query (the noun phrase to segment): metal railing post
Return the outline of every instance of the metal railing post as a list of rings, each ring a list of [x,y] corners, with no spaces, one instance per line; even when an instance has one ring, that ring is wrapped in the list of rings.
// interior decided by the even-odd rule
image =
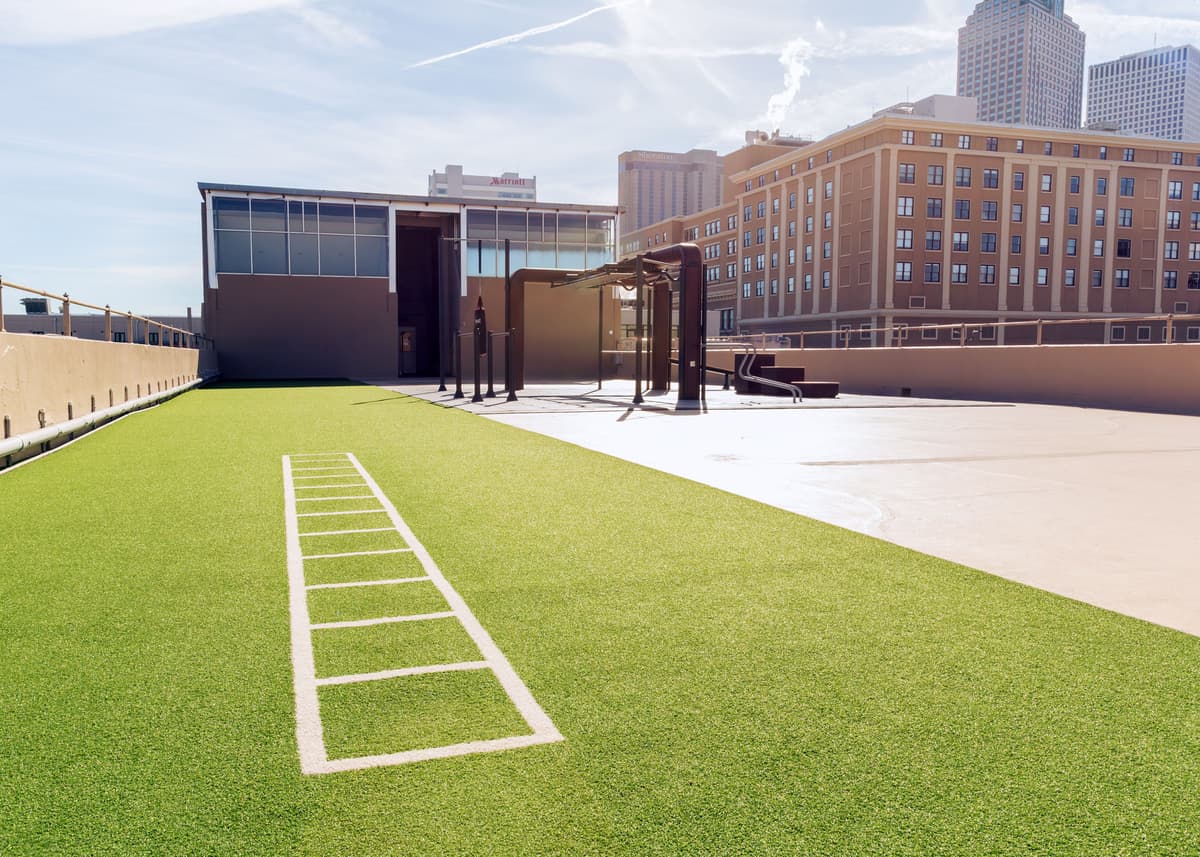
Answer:
[[[454,337],[454,371],[456,382],[456,388],[452,398],[459,399],[464,398],[464,393],[462,388],[461,343],[463,337],[462,333],[456,331]]]
[[[479,345],[473,336],[472,341],[474,357],[474,370],[473,375],[474,391],[472,399],[472,403],[478,403],[484,401],[481,392],[480,365],[480,354],[478,349]]]
[[[1170,345],[1174,340],[1174,313],[1170,313],[1167,317],[1165,331],[1165,342]]]
[[[105,341],[110,342],[112,341],[111,312],[110,306],[106,304],[105,311]]]
[[[69,294],[64,293],[62,306],[63,320],[63,335],[68,337],[72,335],[71,330],[71,318]]]
[[[1036,323],[1036,345],[1040,346],[1043,345],[1043,319],[1039,318]]]
[[[488,350],[487,359],[487,390],[485,394],[486,398],[495,398],[496,394],[494,388],[494,364],[493,355],[494,351],[493,340],[493,332],[487,331],[486,338]]]
[[[135,342],[135,326],[132,311],[125,312],[126,317],[127,337],[127,343],[132,344]]]
[[[0,333],[4,333],[5,329],[3,310],[3,276],[0,274]]]
[[[506,401],[517,401],[517,397],[512,379],[512,353],[513,329],[509,328],[505,337],[505,387],[507,391]]]
[[[967,340],[967,326],[965,323],[960,325],[960,347],[965,347]]]

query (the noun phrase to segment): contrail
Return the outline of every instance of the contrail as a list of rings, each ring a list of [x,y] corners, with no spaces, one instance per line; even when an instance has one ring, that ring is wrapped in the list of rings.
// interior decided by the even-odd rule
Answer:
[[[456,51],[420,61],[409,65],[409,69],[431,65],[476,51],[518,42],[530,37],[539,35],[565,27],[601,12],[627,5],[633,0],[624,0],[624,2],[609,3],[589,10],[573,17],[557,22],[532,28],[524,31],[484,42]]]

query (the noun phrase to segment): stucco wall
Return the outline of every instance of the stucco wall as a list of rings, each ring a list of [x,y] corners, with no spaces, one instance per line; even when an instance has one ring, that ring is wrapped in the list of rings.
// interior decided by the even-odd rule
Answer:
[[[844,392],[897,395],[907,387],[913,396],[1053,403],[1192,414],[1200,414],[1200,344],[1168,344],[931,347],[777,350],[777,365],[804,366],[809,380],[838,380]],[[730,364],[729,355],[710,352],[711,365]]]
[[[188,349],[26,334],[0,333],[0,418],[9,417],[11,434],[15,436],[41,427],[37,412],[44,411],[46,426],[68,420],[68,402],[73,406],[75,418],[91,412],[93,396],[97,410],[113,404],[173,386],[196,377],[215,374],[216,365],[214,352]]]

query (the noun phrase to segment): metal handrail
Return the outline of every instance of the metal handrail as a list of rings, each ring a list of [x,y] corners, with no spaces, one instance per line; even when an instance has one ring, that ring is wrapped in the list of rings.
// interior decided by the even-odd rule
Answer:
[[[147,326],[147,333],[150,325],[156,326],[160,335],[160,344],[170,347],[192,347],[187,345],[177,346],[168,345],[161,334],[165,332],[178,333],[191,338],[198,343],[203,342],[207,347],[211,347],[212,341],[201,334],[129,312],[113,311],[109,305],[103,306],[72,298],[67,294],[58,294],[15,283],[0,276],[0,298],[4,288],[11,288],[26,293],[59,301],[63,304],[63,316],[65,320],[64,335],[71,336],[69,321],[71,306],[79,306],[105,313],[106,320],[105,331],[107,341],[112,341],[111,317],[113,313],[126,319],[128,326],[136,321],[140,321]],[[2,304],[0,301],[0,333],[5,331]],[[199,350],[199,345],[195,346]]]
[[[968,331],[986,328],[1019,327],[1035,327],[1037,331],[1035,345],[1043,346],[1043,331],[1045,327],[1086,324],[1141,323],[1158,321],[1167,323],[1167,344],[1177,343],[1173,335],[1175,322],[1200,320],[1200,313],[1169,313],[1165,314],[1132,316],[1101,316],[1054,319],[1041,318],[1006,321],[959,322],[938,324],[904,325],[893,324],[881,327],[777,332],[735,335],[710,341],[707,347],[718,349],[725,346],[732,350],[742,347],[748,342],[757,342],[759,348],[770,348],[769,341],[784,337],[798,339],[800,351],[804,349],[806,336],[833,336],[835,348],[839,337],[845,337],[844,347],[848,348],[853,334],[890,332],[897,337],[895,347],[904,347],[899,335],[902,331],[939,330],[960,330],[959,347],[966,347]],[[893,347],[890,339],[883,347]],[[1124,342],[1120,344],[1137,344],[1133,342]]]
[[[737,370],[738,377],[743,380],[786,391],[792,396],[793,404],[803,400],[803,395],[801,390],[797,385],[760,376],[749,374],[745,367],[753,363],[753,357],[758,353],[753,343],[747,343],[742,355],[750,358],[738,361]]]

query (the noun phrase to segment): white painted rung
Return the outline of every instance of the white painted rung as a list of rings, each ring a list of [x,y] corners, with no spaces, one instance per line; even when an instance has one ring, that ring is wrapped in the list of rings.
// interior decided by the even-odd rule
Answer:
[[[345,477],[330,475],[318,475],[314,476],[293,476],[293,481],[305,480],[322,479],[343,478]],[[354,470],[354,468],[347,467],[349,468],[336,468],[339,469]]]
[[[348,534],[380,532],[395,532],[394,527],[384,527],[370,528],[315,532],[303,533],[297,534],[301,537],[314,536],[326,536]]]
[[[317,485],[295,486],[295,490],[320,490],[328,488],[349,487],[353,487],[362,488],[366,487],[365,483],[360,482],[348,483],[337,483]]]
[[[412,552],[412,548],[397,548],[395,549],[385,549],[350,552],[335,553],[318,555],[302,556],[301,560],[324,559],[338,558],[355,556],[376,555],[403,553],[408,553]]]
[[[421,576],[419,577],[414,577],[395,579],[388,579],[320,584],[312,584],[305,587],[308,590],[341,588],[364,587],[382,585],[403,584],[430,580],[431,578],[427,576]]]
[[[348,453],[320,453],[318,454],[302,454],[289,456],[290,460],[302,462],[310,462],[316,460],[348,460]]]
[[[292,468],[292,472],[315,471],[340,470],[355,470],[352,465],[341,465],[337,466],[305,467]]]
[[[300,518],[305,517],[326,516],[349,515],[383,513],[387,510],[381,509],[370,509],[366,510],[334,511],[301,513],[297,513],[296,517]]]
[[[552,725],[548,729],[536,731],[532,734],[493,739],[372,756],[354,757],[326,760],[322,762],[302,762],[302,772],[314,774],[325,774],[367,769],[375,767],[397,765],[482,753],[502,751],[560,742],[565,739]]]
[[[310,624],[310,629],[314,630],[365,627],[377,625],[453,618],[455,615],[451,610],[433,613],[401,616],[383,617],[361,620],[342,621]]]
[[[487,669],[489,665],[486,661],[474,661],[413,667],[369,673],[338,676],[316,679],[317,686],[345,684],[388,679],[407,676],[459,671],[470,671]]]
[[[297,502],[306,502],[355,499],[373,499],[375,495],[352,495],[328,497],[313,497],[297,498]]]

